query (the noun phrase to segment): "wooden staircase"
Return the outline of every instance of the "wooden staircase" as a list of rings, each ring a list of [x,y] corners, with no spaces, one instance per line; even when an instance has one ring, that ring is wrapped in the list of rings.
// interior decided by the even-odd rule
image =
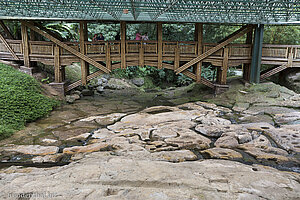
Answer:
[[[280,66],[276,66],[278,67],[272,68],[272,69],[265,72],[260,75],[260,79],[262,80],[267,78],[286,69],[288,68],[288,64],[287,63]]]

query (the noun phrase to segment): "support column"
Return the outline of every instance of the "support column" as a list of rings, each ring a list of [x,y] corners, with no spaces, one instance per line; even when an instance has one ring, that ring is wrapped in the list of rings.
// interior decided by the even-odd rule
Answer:
[[[180,62],[180,51],[178,41],[175,49],[174,67],[174,70],[177,70],[179,68]]]
[[[162,60],[163,62],[162,55],[162,45],[163,47],[162,40],[162,22],[158,22],[157,25],[157,34],[158,50],[158,69],[162,69]]]
[[[61,66],[60,61],[60,47],[57,45],[55,45],[54,48],[54,67],[55,81],[49,84],[50,86],[58,92],[61,97],[65,96],[66,83],[64,82],[65,80],[65,68]]]
[[[86,42],[88,38],[87,33],[88,33],[87,26],[87,22],[85,21],[80,21],[80,30],[79,28],[80,34],[80,53],[86,55],[85,40]],[[85,61],[81,59],[81,75],[82,85],[84,85],[84,87],[87,83],[87,77],[89,74],[89,64]]]
[[[23,23],[22,21],[21,26],[22,43],[23,56],[24,62],[24,66],[28,68],[30,68],[29,50],[28,33],[27,27],[23,24]]]
[[[140,67],[144,67],[144,47],[143,42],[140,43],[139,56],[139,65]]]
[[[249,82],[250,80],[250,71],[251,63],[246,63],[245,65],[244,63],[243,70],[243,77],[244,81]],[[249,31],[251,32],[247,33],[246,44],[252,44],[253,32],[254,31]],[[250,50],[252,47],[251,45]]]
[[[217,83],[221,85],[226,85],[227,81],[228,62],[229,54],[229,49],[227,48],[225,48],[223,52],[223,58],[222,67],[218,68],[217,77]]]
[[[258,25],[255,29],[254,43],[253,47],[252,58],[251,67],[250,82],[253,83],[259,83],[260,79],[260,73],[261,63],[262,51],[263,39],[264,25]]]
[[[111,51],[110,46],[108,41],[106,44],[106,67],[110,70],[112,70],[111,59]]]
[[[122,21],[120,25],[121,31],[120,30],[121,34],[121,69],[126,69],[126,22],[124,21]]]
[[[197,47],[197,51],[198,55],[201,55],[203,52],[203,24],[201,23],[196,23],[195,26],[195,38],[198,44]],[[196,81],[197,83],[201,83],[201,72],[202,63],[201,61],[196,64]]]
[[[61,83],[62,81],[62,76],[60,62],[60,47],[56,45],[54,48],[54,62],[55,82],[57,83]]]
[[[21,23],[21,27],[22,45],[22,50],[23,56],[24,66],[20,66],[20,71],[21,71],[30,75],[33,75],[34,71],[35,73],[34,63],[32,63],[31,64],[29,55],[30,51],[29,44],[28,29],[22,21]]]

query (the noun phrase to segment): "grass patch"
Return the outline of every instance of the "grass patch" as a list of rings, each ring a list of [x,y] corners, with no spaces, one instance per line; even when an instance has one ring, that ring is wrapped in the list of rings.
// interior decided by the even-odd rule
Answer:
[[[41,94],[41,88],[39,83],[32,77],[26,74],[20,72],[9,66],[0,63],[0,140],[10,136],[16,131],[21,129],[25,126],[26,122],[31,122],[36,120],[48,114],[54,107],[58,105],[58,101],[45,96]]]

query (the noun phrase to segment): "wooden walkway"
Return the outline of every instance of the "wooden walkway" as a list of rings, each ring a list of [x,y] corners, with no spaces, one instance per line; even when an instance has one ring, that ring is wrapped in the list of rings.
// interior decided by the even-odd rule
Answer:
[[[194,41],[189,42],[179,41],[175,42],[169,41],[162,41],[161,31],[162,27],[161,23],[158,23],[158,41],[129,41],[122,37],[120,41],[114,41],[92,42],[87,41],[87,29],[85,23],[80,22],[80,35],[81,37],[79,42],[63,42],[51,35],[49,32],[39,25],[34,23],[22,21],[22,40],[5,39],[1,35],[0,40],[0,59],[5,60],[23,60],[25,66],[30,66],[30,62],[35,61],[48,65],[53,65],[55,73],[55,83],[61,83],[65,81],[64,67],[76,62],[80,62],[82,67],[82,79],[65,87],[64,90],[68,91],[82,84],[84,85],[89,81],[103,73],[108,73],[117,68],[125,68],[129,66],[153,66],[159,68],[165,68],[173,70],[177,73],[182,73],[194,80],[207,86],[213,88],[226,85],[226,77],[228,68],[234,66],[244,65],[244,78],[250,75],[250,65],[252,58],[252,44],[235,44],[231,42],[247,33],[251,41],[253,25],[244,26],[218,44],[202,44],[202,26],[196,24],[197,34]],[[262,56],[261,63],[278,66],[273,69],[261,75],[262,80],[289,67],[300,67],[300,45],[274,45],[264,44],[262,48]],[[202,62],[210,63],[217,68],[217,81],[214,83],[201,77],[201,68]],[[27,27],[50,40],[51,41],[33,41],[28,38]],[[100,70],[89,75],[88,64],[94,65]],[[125,30],[124,26],[125,22],[121,22],[121,36]],[[188,70],[192,65],[195,71]]]

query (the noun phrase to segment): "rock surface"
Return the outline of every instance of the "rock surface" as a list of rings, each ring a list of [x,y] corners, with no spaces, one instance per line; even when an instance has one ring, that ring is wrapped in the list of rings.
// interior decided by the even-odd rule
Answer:
[[[300,190],[299,183],[299,175],[294,173],[282,172],[271,168],[267,168],[259,166],[250,166],[235,162],[222,160],[207,160],[200,162],[194,162],[172,163],[161,161],[152,161],[144,159],[130,159],[120,156],[112,156],[104,152],[89,154],[88,156],[80,161],[67,166],[47,170],[35,169],[25,175],[22,173],[13,173],[9,168],[0,174],[0,199],[7,199],[10,193],[26,193],[31,192],[35,193],[42,192],[46,192],[52,194],[54,199],[137,199],[193,199],[197,200],[204,199],[273,199],[277,200],[286,199],[299,199]],[[13,171],[17,172],[22,170],[14,168]]]
[[[0,168],[0,199],[5,199],[9,193],[50,192],[56,195],[55,199],[200,199],[299,199],[300,166],[299,157],[299,126],[298,122],[300,102],[300,95],[285,88],[271,83],[265,83],[257,85],[234,88],[208,102],[197,101],[193,103],[185,103],[192,100],[189,95],[195,91],[188,92],[189,87],[179,91],[184,97],[176,100],[178,93],[177,88],[155,93],[147,93],[144,98],[135,93],[128,93],[123,90],[106,90],[100,95],[96,94],[92,97],[86,97],[51,113],[50,117],[31,123],[23,130],[13,135],[13,139],[0,141],[0,160],[8,164],[13,161],[28,161],[33,162],[32,166],[42,166],[46,164],[61,165],[50,168],[18,167]],[[106,87],[107,80],[102,79],[92,87]],[[176,107],[169,103],[184,102]],[[212,101],[217,101],[226,107],[218,106]],[[279,171],[274,168],[292,171],[292,172]],[[52,145],[50,146],[37,146],[32,144]],[[8,145],[13,141],[18,145]],[[247,166],[238,162],[247,162]],[[118,94],[126,94],[126,98]]]

